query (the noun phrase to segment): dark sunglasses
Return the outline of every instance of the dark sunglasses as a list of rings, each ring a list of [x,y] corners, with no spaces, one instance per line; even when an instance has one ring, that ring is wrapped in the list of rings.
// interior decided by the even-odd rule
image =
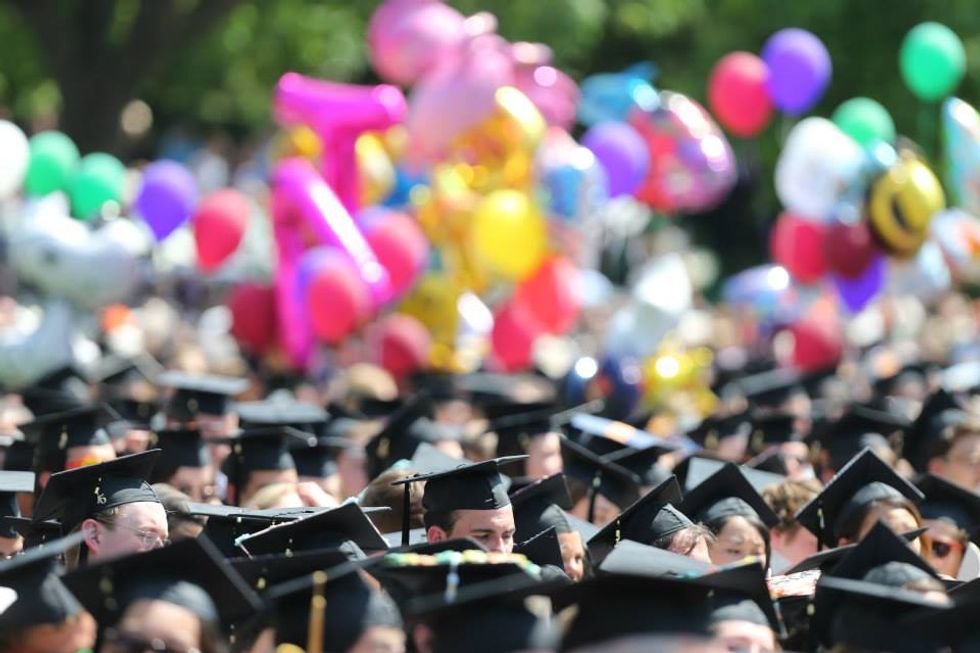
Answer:
[[[931,551],[934,556],[938,558],[945,558],[954,550],[963,550],[963,545],[958,542],[945,542],[933,540],[931,544]]]

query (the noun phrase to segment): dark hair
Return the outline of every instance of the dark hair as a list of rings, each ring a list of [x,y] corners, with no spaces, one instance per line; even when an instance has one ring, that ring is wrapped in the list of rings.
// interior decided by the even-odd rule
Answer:
[[[389,511],[381,511],[368,516],[381,533],[387,533],[399,531],[402,527],[404,510],[404,486],[393,486],[392,483],[411,476],[413,472],[406,470],[391,470],[380,475],[371,482],[364,491],[360,504],[366,507],[390,507]],[[410,511],[409,524],[410,528],[418,528],[423,526],[421,501],[423,492],[422,483],[408,483],[410,498]]]
[[[838,538],[842,538],[849,542],[854,542],[858,541],[862,523],[866,517],[871,511],[879,506],[886,506],[893,509],[903,509],[909,512],[915,519],[917,526],[921,526],[922,518],[918,509],[907,497],[887,497],[867,504],[844,521],[838,530]]]
[[[730,515],[719,517],[704,524],[711,532],[715,536],[719,535],[727,523],[734,517],[742,517],[751,526],[757,531],[764,543],[765,559],[764,568],[768,570],[771,558],[771,542],[769,529],[761,520],[757,515]]]
[[[435,526],[440,528],[448,534],[451,532],[456,521],[456,515],[455,511],[424,511],[423,516],[424,526],[426,530]]]
[[[660,537],[652,541],[650,545],[656,548],[665,550],[669,550],[677,538],[682,535],[686,535],[690,537],[692,542],[691,547],[683,555],[688,555],[702,538],[709,544],[715,540],[714,534],[708,528],[701,524],[693,524],[693,525]]]
[[[980,436],[980,422],[975,416],[965,421],[953,425],[949,425],[942,429],[939,437],[931,440],[925,460],[927,461],[937,458],[945,458],[956,443],[960,440],[969,437],[976,436]]]

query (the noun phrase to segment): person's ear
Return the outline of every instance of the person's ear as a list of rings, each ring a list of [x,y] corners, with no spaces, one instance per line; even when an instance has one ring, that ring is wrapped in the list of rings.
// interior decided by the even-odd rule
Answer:
[[[93,519],[86,519],[82,524],[80,529],[83,534],[85,543],[91,551],[97,551],[100,544],[100,527],[97,521]]]
[[[444,541],[449,539],[448,533],[438,526],[432,526],[427,529],[426,533],[427,541],[430,543]]]
[[[945,467],[943,459],[940,457],[935,457],[928,460],[927,465],[927,471],[932,474],[942,476],[945,471]]]

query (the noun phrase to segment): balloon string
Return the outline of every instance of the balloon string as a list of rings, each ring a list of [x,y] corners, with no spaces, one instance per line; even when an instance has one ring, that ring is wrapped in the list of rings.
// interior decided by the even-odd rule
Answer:
[[[934,113],[934,105],[926,102],[920,102],[919,106],[917,131],[918,133],[918,139],[927,160],[931,163],[937,161],[937,152],[935,140]]]

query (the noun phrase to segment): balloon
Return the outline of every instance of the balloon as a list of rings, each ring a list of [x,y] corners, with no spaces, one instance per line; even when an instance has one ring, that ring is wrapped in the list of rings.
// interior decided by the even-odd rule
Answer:
[[[531,365],[534,341],[543,333],[543,328],[530,316],[513,304],[506,304],[495,314],[494,325],[491,335],[491,343],[494,362],[504,371],[516,371],[525,369]]]
[[[791,130],[786,139],[775,169],[775,186],[777,195],[785,207],[800,217],[824,221],[833,217],[836,206],[850,179],[860,171],[865,159],[862,151],[856,143],[828,120],[817,117],[810,117],[801,121]]]
[[[918,25],[910,30],[903,41],[900,51],[900,70],[904,81],[911,91],[922,101],[936,101],[950,94],[958,85],[965,74],[966,58],[963,44],[955,32],[944,25],[934,22],[926,22]]]
[[[4,199],[13,195],[23,182],[27,173],[30,157],[30,148],[28,140],[19,127],[8,121],[0,120],[0,200]]]
[[[720,59],[713,69],[708,81],[708,100],[713,113],[724,127],[737,136],[748,138],[755,136],[761,132],[769,122],[772,106],[766,86],[769,74],[765,62],[753,54],[746,52],[733,52]]]
[[[862,221],[853,225],[837,222],[830,224],[824,233],[823,244],[823,254],[829,270],[839,277],[849,280],[860,278],[880,252],[867,223]]]
[[[379,135],[375,133],[364,133],[356,141],[355,148],[359,178],[360,197],[358,206],[371,206],[379,203],[390,194],[395,185],[395,169]]]
[[[579,90],[574,81],[565,73],[551,65],[552,53],[549,47],[543,45],[522,42],[513,44],[512,53],[514,60],[514,85],[537,107],[547,124],[569,129],[574,125],[579,99]]]
[[[730,145],[719,127],[705,110],[695,101],[684,95],[661,91],[659,106],[651,111],[635,111],[630,118],[630,123],[644,139],[650,155],[649,173],[636,194],[639,199],[658,211],[696,213],[713,208],[731,192],[737,180],[736,161]]]
[[[491,273],[509,280],[520,280],[525,278],[537,268],[547,248],[547,227],[544,219],[528,196],[516,190],[497,190],[484,197],[473,216],[469,241],[475,256]]]
[[[275,343],[277,329],[276,320],[275,296],[273,288],[253,283],[244,283],[234,287],[226,301],[232,317],[231,334],[243,349],[256,354],[263,354]]]
[[[402,314],[391,314],[382,319],[378,324],[371,337],[372,344],[371,348],[377,363],[391,374],[399,382],[414,372],[428,367],[430,351],[432,347],[432,338],[424,325],[413,317]]]
[[[654,73],[652,66],[648,63],[642,63],[630,67],[619,73],[604,73],[591,76],[583,80],[580,87],[581,98],[578,109],[578,120],[586,126],[592,126],[601,122],[614,121],[626,121],[634,109],[649,111],[654,110],[659,104],[659,98],[650,81]]]
[[[647,175],[650,163],[650,156],[642,138],[632,127],[624,123],[605,122],[597,125],[589,129],[582,138],[582,145],[591,150],[606,171],[608,184],[608,193],[610,197],[632,194]]]
[[[823,250],[823,243],[825,236],[825,228],[821,225],[798,217],[788,212],[784,212],[778,218],[770,236],[770,248],[773,261],[787,269],[792,276],[803,283],[813,283],[825,274],[827,266]]]
[[[879,243],[885,251],[902,258],[914,255],[926,238],[931,217],[945,207],[945,198],[939,181],[928,167],[918,159],[903,159],[889,170],[871,186],[868,211],[871,228]]]
[[[323,252],[321,247],[320,250],[311,250],[316,257],[316,268],[307,284],[300,284],[302,295],[313,333],[319,339],[331,345],[338,344],[367,319],[371,310],[371,298],[355,267],[337,250]]]
[[[575,147],[573,154],[563,161],[547,165],[540,175],[540,183],[547,190],[550,213],[568,220],[579,220],[597,211],[608,199],[608,184],[605,171],[591,151],[582,147]]]
[[[892,143],[895,139],[895,128],[893,120],[885,108],[874,100],[864,97],[857,97],[846,101],[837,107],[832,116],[833,122],[846,134],[852,138],[860,145],[866,147],[878,141]]]
[[[628,357],[619,358],[607,355],[600,363],[598,374],[592,384],[593,388],[607,401],[603,411],[604,415],[613,419],[626,419],[636,407],[642,395],[643,372],[639,362],[635,359]]]
[[[886,257],[877,254],[871,261],[866,268],[859,276],[850,278],[834,274],[832,278],[838,296],[845,307],[852,313],[856,313],[860,311],[881,291],[884,286],[887,268]]]
[[[65,189],[79,161],[79,152],[72,140],[63,133],[55,131],[45,131],[34,135],[29,139],[30,151],[30,160],[25,180],[25,189],[29,195],[45,195],[52,192]]]
[[[407,215],[383,209],[371,209],[359,218],[359,222],[368,243],[389,275],[394,296],[401,296],[410,289],[424,270],[428,261],[429,250],[428,241],[415,220]]]
[[[125,168],[119,160],[111,155],[103,153],[93,153],[82,158],[77,170],[69,183],[68,190],[74,216],[86,220],[97,216],[105,203],[120,201],[125,181]]]
[[[248,201],[240,192],[233,189],[223,189],[204,198],[195,211],[192,222],[198,257],[198,263],[203,271],[213,271],[223,263],[240,245],[248,223],[250,208]]]
[[[944,104],[943,111],[946,154],[949,161],[947,183],[962,208],[975,215],[980,215],[980,114],[969,104],[957,98],[948,98]]]
[[[941,248],[952,269],[958,272],[962,272],[976,266],[980,259],[980,221],[974,216],[960,209],[947,209],[935,215],[930,224],[930,236]]]
[[[162,160],[150,164],[144,171],[139,192],[134,203],[134,208],[142,217],[157,241],[162,241],[189,218],[194,209],[198,195],[195,181],[190,172],[182,165],[174,161]]]
[[[784,313],[795,305],[796,297],[789,272],[781,266],[772,264],[753,267],[731,276],[722,284],[722,298],[728,304],[750,308],[766,317]]]
[[[437,0],[386,0],[373,12],[368,26],[367,41],[372,64],[379,76],[389,82],[406,86],[414,84],[438,63],[457,56],[466,36],[464,28],[464,18],[459,12]]]
[[[372,87],[333,83],[302,76],[296,73],[285,73],[277,83],[274,104],[275,118],[286,127],[304,123],[314,129],[324,147],[320,168],[326,182],[346,209],[353,212],[359,208],[361,199],[356,153],[356,143],[362,132],[384,130],[403,121],[406,110],[406,101],[400,90],[390,85],[380,85]]]
[[[775,106],[790,115],[799,115],[810,109],[822,96],[830,81],[832,66],[829,54],[820,39],[808,31],[796,28],[786,28],[775,33],[766,41],[761,54],[769,72],[766,87]]]
[[[550,333],[559,334],[565,333],[576,323],[581,307],[580,287],[581,283],[577,267],[568,259],[560,257],[553,257],[546,260],[533,274],[518,285],[512,302],[530,315]]]
[[[789,329],[794,341],[792,360],[795,367],[804,373],[814,371],[825,370],[838,364],[843,353],[843,338],[839,326],[835,321],[813,317],[806,317],[793,324]]]

